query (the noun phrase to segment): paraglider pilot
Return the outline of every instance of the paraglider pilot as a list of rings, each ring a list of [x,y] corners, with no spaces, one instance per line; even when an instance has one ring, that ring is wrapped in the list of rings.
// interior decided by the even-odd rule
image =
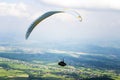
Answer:
[[[62,61],[58,62],[58,65],[62,66],[66,66],[67,65],[64,61],[64,58]]]

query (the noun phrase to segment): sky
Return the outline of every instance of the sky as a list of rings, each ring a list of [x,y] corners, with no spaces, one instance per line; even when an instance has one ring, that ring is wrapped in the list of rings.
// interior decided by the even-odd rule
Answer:
[[[105,40],[120,40],[120,34],[119,36],[120,30],[120,0],[0,0],[0,40],[25,40],[25,34],[28,28],[33,21],[37,18],[43,14],[48,11],[61,10],[74,10],[78,12],[81,16],[83,20],[84,21],[80,22],[73,16],[69,14],[58,14],[54,15],[42,22],[34,29],[29,38],[27,41],[33,40],[36,41],[44,42],[44,41],[48,42],[67,41],[86,41]]]

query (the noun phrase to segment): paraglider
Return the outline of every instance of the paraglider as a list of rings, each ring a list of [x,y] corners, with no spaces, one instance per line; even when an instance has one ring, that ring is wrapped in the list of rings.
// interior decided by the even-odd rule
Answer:
[[[62,61],[58,62],[58,65],[62,66],[66,66],[67,65],[64,61],[64,58]]]
[[[48,12],[47,12],[42,15],[31,24],[26,33],[25,37],[27,40],[29,36],[34,28],[41,22],[47,18],[55,14],[60,13],[70,13],[66,11],[50,11]],[[78,15],[80,14],[75,11],[71,11],[75,14],[74,17],[76,15],[80,22],[81,20],[82,22],[82,19],[80,15]]]

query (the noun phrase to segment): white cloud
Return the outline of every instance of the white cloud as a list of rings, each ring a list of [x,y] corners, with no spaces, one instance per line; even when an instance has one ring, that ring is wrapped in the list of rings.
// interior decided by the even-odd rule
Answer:
[[[78,0],[80,1],[76,0],[42,0],[42,2],[53,5],[61,6],[65,7],[69,7],[72,8],[70,7],[83,8],[89,8],[87,9],[91,8],[95,8],[96,10],[96,8],[105,9],[113,9],[120,10],[120,6],[119,3],[120,5],[120,0]]]
[[[37,53],[41,54],[45,54],[46,52],[50,53],[59,54],[66,54],[73,57],[78,58],[79,58],[80,55],[88,55],[88,53],[79,52],[69,51],[60,50],[52,49],[44,49],[36,48],[32,48],[18,47],[6,47],[0,46],[0,52],[12,52],[17,51],[18,54],[20,50],[21,51],[22,51],[28,54],[39,54]],[[19,50],[19,51],[18,52],[18,50]],[[21,53],[21,52],[20,51],[20,53]]]
[[[48,52],[52,53],[61,54],[67,54],[73,57],[78,58],[79,58],[80,55],[87,55],[87,53],[79,52],[68,51],[58,50],[49,49]]]
[[[26,5],[23,3],[10,3],[4,2],[0,2],[0,16],[8,16],[6,15],[11,16],[24,17],[29,16],[28,12],[27,11],[27,5]]]

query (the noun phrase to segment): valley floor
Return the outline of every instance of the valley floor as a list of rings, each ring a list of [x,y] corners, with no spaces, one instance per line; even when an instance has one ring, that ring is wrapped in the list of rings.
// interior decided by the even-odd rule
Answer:
[[[55,63],[44,64],[44,62],[41,62],[37,61],[40,63],[31,63],[23,61],[10,59],[4,58],[0,58],[0,80],[120,80],[120,75],[119,73],[115,73],[115,71],[113,70],[104,70],[89,68],[81,67],[77,67],[71,66],[61,67],[59,66]]]

